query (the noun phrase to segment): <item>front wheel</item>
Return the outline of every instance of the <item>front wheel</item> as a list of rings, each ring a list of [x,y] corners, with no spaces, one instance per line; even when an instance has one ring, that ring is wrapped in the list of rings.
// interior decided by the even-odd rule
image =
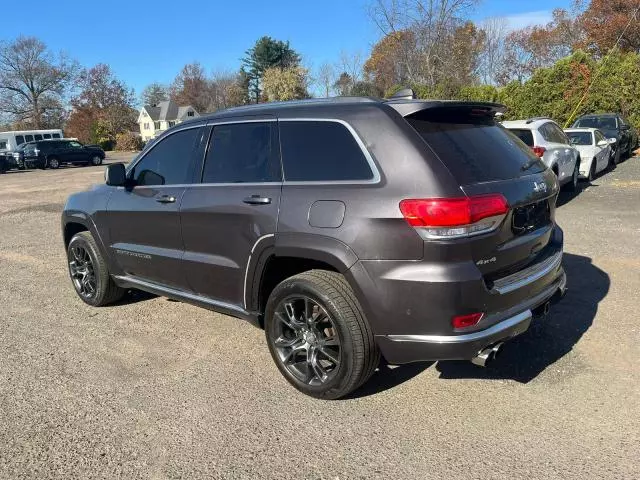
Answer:
[[[98,166],[102,164],[102,159],[100,156],[96,155],[92,157],[90,163],[93,166]]]
[[[50,157],[47,161],[48,166],[53,169],[57,169],[60,167],[60,163],[57,157]]]
[[[592,161],[590,169],[588,175],[587,179],[590,183],[591,182],[595,179],[596,173],[596,166],[597,160],[595,157]]]
[[[573,192],[577,191],[578,186],[579,172],[579,160],[577,160],[575,164],[571,179],[569,183],[567,185],[567,190]]]
[[[117,301],[123,297],[125,290],[117,286],[110,277],[106,262],[100,252],[93,236],[87,230],[77,234],[71,239],[67,251],[69,273],[74,287],[78,296],[86,303],[92,306],[103,306]]]
[[[265,333],[270,352],[278,368],[287,381],[300,391],[315,398],[338,399],[352,392],[368,380],[379,364],[380,354],[374,340],[372,331],[352,290],[342,275],[324,270],[312,270],[283,280],[271,293],[266,308]]]

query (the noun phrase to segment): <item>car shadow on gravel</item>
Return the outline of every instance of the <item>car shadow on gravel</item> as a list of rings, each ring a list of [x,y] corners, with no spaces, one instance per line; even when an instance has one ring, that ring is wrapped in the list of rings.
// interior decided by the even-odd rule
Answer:
[[[529,382],[568,353],[592,324],[597,312],[599,302],[609,293],[610,279],[607,273],[592,264],[591,258],[565,253],[563,263],[567,276],[568,289],[564,298],[551,307],[551,313],[546,317],[535,319],[528,331],[505,344],[498,358],[483,369],[466,361],[456,361],[438,362],[436,367],[442,379],[459,379],[463,378],[513,380],[523,383]]]

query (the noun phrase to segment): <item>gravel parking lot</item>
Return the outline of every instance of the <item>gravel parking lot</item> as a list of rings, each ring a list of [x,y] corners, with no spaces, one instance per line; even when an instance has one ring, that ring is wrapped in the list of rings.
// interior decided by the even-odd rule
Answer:
[[[638,319],[640,292],[640,158],[632,158],[583,187],[577,195],[561,194],[557,219],[564,230],[569,293],[545,321],[536,323],[528,333],[506,345],[498,361],[484,370],[467,362],[426,363],[392,368],[384,366],[351,399],[329,402],[314,400],[296,392],[282,379],[267,351],[263,332],[244,322],[181,303],[140,294],[117,306],[93,309],[78,300],[68,279],[60,229],[60,213],[67,195],[103,180],[103,167],[84,167],[10,172],[0,178],[0,478],[329,478],[640,478],[640,330]]]

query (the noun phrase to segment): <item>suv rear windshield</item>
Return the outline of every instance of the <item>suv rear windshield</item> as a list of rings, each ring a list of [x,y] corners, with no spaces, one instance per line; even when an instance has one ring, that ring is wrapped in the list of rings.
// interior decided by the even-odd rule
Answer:
[[[591,145],[592,141],[591,132],[565,132],[569,138],[572,145]]]
[[[526,145],[519,141],[517,136],[495,122],[493,117],[485,115],[474,115],[467,110],[449,109],[429,109],[407,117],[407,121],[414,127],[461,185],[467,185],[475,183],[509,179],[544,171],[545,166]]]
[[[517,129],[509,128],[508,130],[518,137],[523,143],[530,147],[534,147],[534,142],[533,135],[532,131],[528,129]]]

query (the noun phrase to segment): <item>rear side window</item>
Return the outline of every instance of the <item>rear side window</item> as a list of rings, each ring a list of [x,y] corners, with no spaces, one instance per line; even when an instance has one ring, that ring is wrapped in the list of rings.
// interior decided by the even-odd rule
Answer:
[[[280,121],[280,138],[285,181],[355,181],[372,180],[374,176],[368,161],[358,143],[347,127],[340,123],[332,121]]]
[[[466,185],[481,182],[511,179],[544,171],[545,167],[526,145],[519,141],[517,136],[495,122],[492,117],[472,115],[463,110],[432,109],[407,117],[408,121],[422,137],[461,185]]]
[[[34,135],[35,139],[35,140],[39,141],[43,140],[43,136],[40,134],[36,134]]]
[[[8,149],[7,148],[7,143],[9,143],[5,140],[0,140],[0,150]]]
[[[31,142],[35,140],[34,139],[33,135],[25,135],[25,138],[27,142]]]
[[[52,138],[51,135],[52,134],[43,134],[45,140],[46,139],[50,139]]]
[[[25,141],[24,136],[20,135],[15,136],[17,146],[22,144],[26,142]]]
[[[56,133],[55,133],[51,136],[55,139],[59,139],[61,138],[60,134]]]
[[[532,131],[528,129],[509,129],[512,133],[520,139],[525,144],[530,147],[534,147],[534,140]]]
[[[245,183],[272,182],[281,180],[281,171],[277,138],[276,122],[250,122],[215,126],[211,137],[209,149],[206,157],[203,175],[202,183]]]
[[[164,138],[151,149],[134,168],[134,179],[137,185],[172,185],[190,183],[188,176],[193,151],[200,129],[195,127],[177,132]]]

